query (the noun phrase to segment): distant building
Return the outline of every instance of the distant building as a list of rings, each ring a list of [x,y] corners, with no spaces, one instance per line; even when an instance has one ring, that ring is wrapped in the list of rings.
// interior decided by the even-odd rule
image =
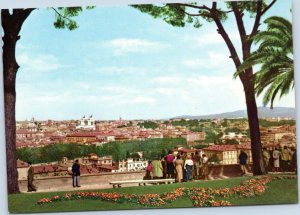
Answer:
[[[96,129],[95,120],[92,115],[88,117],[84,116],[81,119],[79,123],[76,127],[76,129],[92,130],[95,130]]]
[[[37,165],[33,165],[34,172],[34,176],[35,178],[42,177],[47,177],[60,176],[64,176],[69,175],[68,168],[66,167],[55,164],[35,164]]]
[[[104,142],[105,138],[103,137],[101,133],[97,132],[75,132],[77,133],[73,133],[66,135],[65,139],[64,137],[64,142],[68,143],[72,142],[73,143],[85,144],[87,143]]]
[[[237,134],[234,132],[229,132],[228,134],[224,134],[220,139],[222,143],[225,143],[227,139],[228,140],[235,140],[240,144],[250,142],[250,138],[246,137],[248,136],[240,133],[238,134]]]
[[[238,162],[237,163],[238,152],[235,146],[236,145],[214,145],[203,149],[203,153],[206,154],[209,159],[209,161],[214,162],[225,165],[232,164],[237,164]]]
[[[138,159],[136,160],[135,160],[131,158],[126,159],[128,160],[124,160],[120,161],[117,163],[118,169],[117,171],[119,172],[132,171],[136,171],[143,170],[145,169],[147,165],[147,161]]]
[[[204,154],[206,154],[211,162],[215,162],[223,165],[238,164],[238,157],[241,151],[243,150],[248,156],[247,164],[248,163],[252,163],[252,158],[250,142],[249,144],[229,145],[213,145],[202,149]]]
[[[96,167],[98,165],[107,165],[112,166],[112,156],[110,156],[98,157],[98,155],[94,153],[90,153],[87,157],[83,157],[82,160],[82,164],[89,165],[93,165],[91,166]]]
[[[81,166],[82,175],[83,174],[88,174],[106,172],[116,172],[118,169],[118,167],[113,165],[112,158],[112,156],[110,156],[98,157],[98,155],[94,153],[90,153],[85,157],[75,158],[78,159]],[[73,160],[69,160],[67,159],[69,158],[65,157],[59,163],[64,166],[65,166],[69,167],[69,171],[71,171],[71,165],[72,167],[74,161]]]
[[[188,144],[191,145],[191,143],[200,142],[204,141],[206,136],[206,133],[204,132],[185,132],[183,133],[182,133],[181,137],[185,138],[186,139]]]
[[[25,139],[34,138],[36,136],[36,132],[30,131],[31,130],[22,129],[18,129],[20,130],[16,130],[16,137],[20,139],[22,138]]]

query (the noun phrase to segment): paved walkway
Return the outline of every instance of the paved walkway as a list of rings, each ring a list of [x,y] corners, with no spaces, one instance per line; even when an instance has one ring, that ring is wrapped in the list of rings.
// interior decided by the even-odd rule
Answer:
[[[108,184],[107,186],[91,185],[81,185],[81,187],[75,187],[75,188],[70,185],[70,187],[64,187],[54,188],[56,187],[49,189],[40,189],[38,188],[36,192],[21,192],[24,193],[41,193],[52,192],[69,191],[74,191],[91,190],[103,190],[113,188],[111,187],[113,186]]]
[[[51,192],[70,191],[74,191],[93,190],[101,190],[112,189],[112,185],[108,184],[103,184],[99,185],[97,184],[89,185],[81,184],[81,187],[75,187],[75,188],[70,185],[70,187],[56,187],[49,189],[39,189],[35,192],[21,192],[24,193],[44,193]],[[221,180],[230,178],[234,178],[236,177],[219,176],[215,176],[213,175],[208,177],[208,180]],[[295,173],[293,172],[270,172],[267,174],[272,175],[284,175],[282,174],[289,175],[295,175]],[[132,184],[128,184],[121,186],[124,187],[135,187],[139,185],[136,183]],[[244,176],[251,176],[254,174],[250,173],[248,173]],[[205,180],[193,180],[193,182],[200,182]],[[147,186],[158,186],[156,185],[148,184]],[[242,177],[240,176],[235,176],[238,177]]]

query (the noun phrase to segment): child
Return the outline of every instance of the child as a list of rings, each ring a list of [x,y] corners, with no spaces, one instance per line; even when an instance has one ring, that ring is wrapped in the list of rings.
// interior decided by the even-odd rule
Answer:
[[[143,179],[144,180],[151,180],[152,179],[151,175],[152,169],[151,161],[149,161],[147,166],[146,169],[146,174]]]

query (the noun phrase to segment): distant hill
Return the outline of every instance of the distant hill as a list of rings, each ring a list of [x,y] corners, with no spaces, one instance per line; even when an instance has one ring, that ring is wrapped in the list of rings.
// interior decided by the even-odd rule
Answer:
[[[268,107],[258,107],[258,117],[261,118],[275,118],[279,117],[284,118],[294,118],[295,120],[296,114],[295,108],[281,107],[273,107],[275,108],[271,109]],[[215,119],[222,118],[220,119],[229,118],[246,118],[247,116],[246,110],[237,110],[237,111],[221,113],[217,114],[205,115],[195,116],[185,115],[172,118],[173,119]]]

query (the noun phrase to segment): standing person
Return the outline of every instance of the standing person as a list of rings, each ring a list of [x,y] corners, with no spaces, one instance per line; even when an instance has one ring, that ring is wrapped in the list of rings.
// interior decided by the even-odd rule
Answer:
[[[196,152],[193,159],[194,163],[194,168],[195,166],[194,170],[195,174],[195,179],[198,180],[199,180],[200,176],[200,172],[201,158],[198,151],[196,151]]]
[[[163,177],[165,180],[167,173],[167,167],[165,154],[164,156],[162,153],[161,157],[161,161],[163,169]]]
[[[287,172],[289,168],[289,164],[291,160],[291,153],[289,149],[288,150],[287,146],[284,146],[284,147],[281,153],[282,162],[282,166],[283,172]]]
[[[293,151],[291,162],[291,171],[295,172],[296,175],[297,173],[297,155],[296,148],[292,148],[292,153]]]
[[[274,148],[271,148],[269,151],[270,156],[269,163],[269,169],[272,173],[274,170],[274,161],[273,154]]]
[[[277,147],[276,147],[272,154],[272,155],[274,162],[274,171],[277,172],[278,172],[280,165],[280,152],[279,152]]]
[[[202,163],[201,161],[202,165],[202,174],[204,178],[204,180],[208,180],[208,158],[204,153],[202,156]]]
[[[269,169],[269,165],[270,155],[269,151],[265,148],[263,148],[263,158],[266,170],[267,172]]]
[[[73,183],[73,187],[81,187],[80,184],[80,165],[78,160],[75,160],[75,161],[72,167]]]
[[[166,178],[174,178],[174,164],[173,162],[175,157],[174,156],[172,151],[170,150],[169,149],[168,155],[166,157],[167,169],[167,173]]]
[[[242,150],[241,151],[241,152],[239,156],[239,161],[242,174],[243,175],[245,175],[247,172],[246,168],[247,160],[248,157],[246,153]]]
[[[151,175],[152,169],[152,162],[150,161],[148,161],[148,164],[146,168],[146,174],[143,178],[143,180],[151,180],[152,179]]]
[[[177,159],[175,161],[175,165],[176,177],[176,181],[180,183],[181,181],[182,183],[183,175],[183,159],[182,161],[181,156],[178,152],[177,157]]]
[[[34,178],[34,168],[32,167],[32,163],[30,162],[28,162],[29,166],[27,180],[28,178],[28,190],[27,192],[37,191],[37,187],[33,184]]]
[[[184,165],[187,158],[187,153],[183,152],[181,152],[181,158],[183,161],[182,171],[183,173],[183,179],[187,178],[186,177],[186,172],[184,168]]]
[[[194,164],[191,158],[191,155],[187,155],[187,156],[186,160],[184,164],[184,168],[186,172],[186,174],[185,181],[189,181],[192,177],[193,166]]]
[[[160,160],[156,159],[158,160],[153,160],[152,163],[152,175],[153,179],[158,179],[163,177],[163,168],[161,160]]]

